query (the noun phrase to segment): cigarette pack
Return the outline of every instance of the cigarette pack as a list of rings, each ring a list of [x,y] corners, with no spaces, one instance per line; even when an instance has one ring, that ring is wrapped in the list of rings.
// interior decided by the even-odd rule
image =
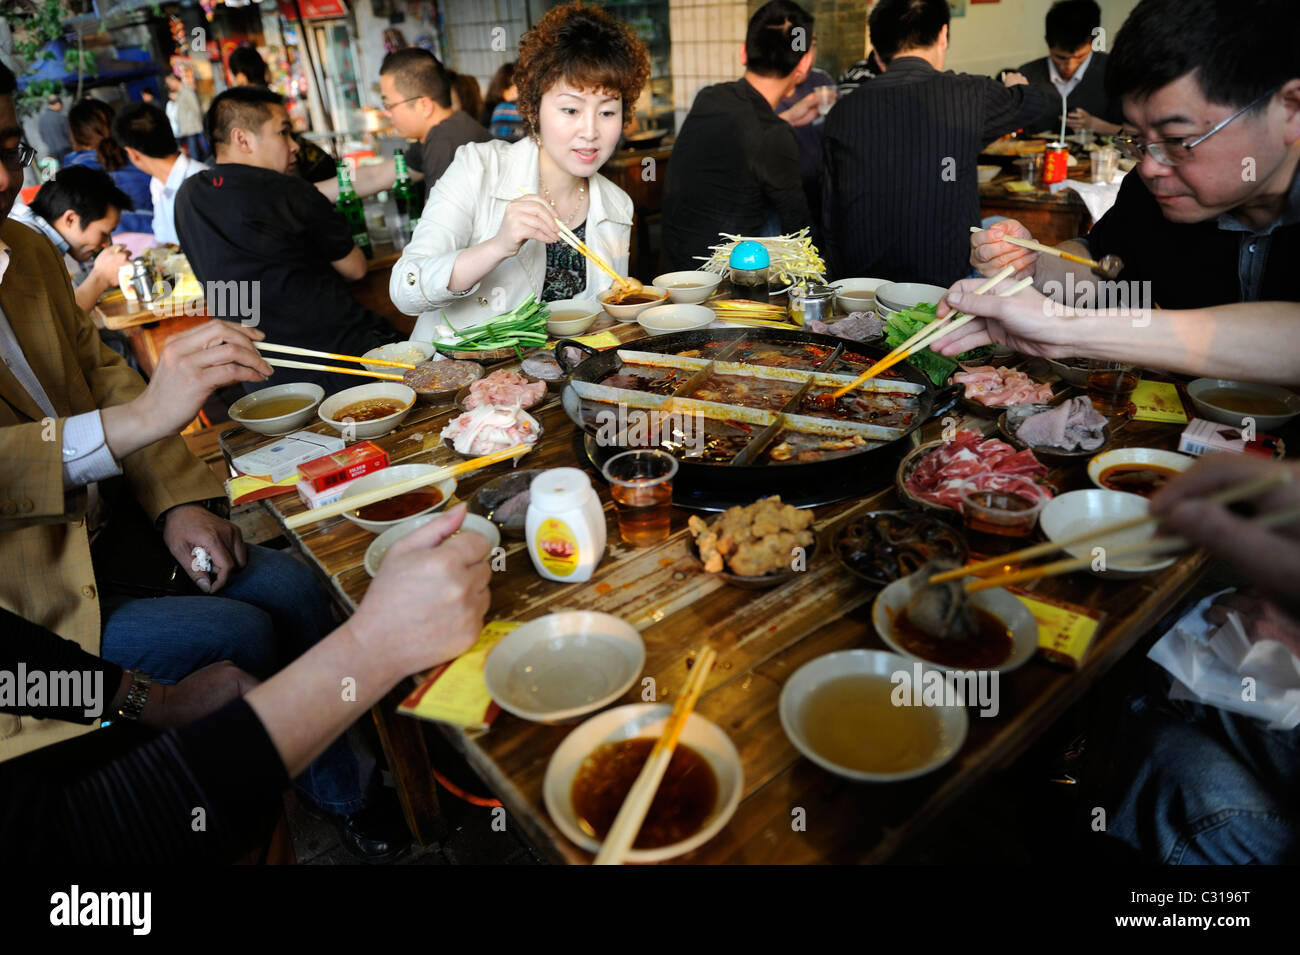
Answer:
[[[340,436],[319,434],[306,431],[299,431],[272,441],[232,460],[233,467],[242,474],[265,478],[273,483],[280,482],[297,472],[300,465],[329,453],[341,450],[347,445]]]
[[[299,476],[317,491],[324,491],[338,484],[349,481],[388,466],[389,460],[386,452],[373,442],[364,441],[304,463],[298,468]]]
[[[298,496],[309,509],[314,509],[334,503],[339,500],[347,489],[354,482],[350,480],[335,484],[323,490],[317,490],[308,480],[299,480],[296,485]]]
[[[1246,429],[1232,425],[1213,422],[1205,419],[1193,418],[1181,435],[1178,451],[1196,456],[1217,452],[1254,454],[1271,459],[1284,454],[1284,442],[1276,436],[1255,432],[1249,441]]]

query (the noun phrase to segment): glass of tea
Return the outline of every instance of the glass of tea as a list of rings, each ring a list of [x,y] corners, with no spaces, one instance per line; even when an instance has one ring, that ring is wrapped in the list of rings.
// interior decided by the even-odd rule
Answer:
[[[1089,361],[1087,385],[1087,393],[1097,411],[1105,416],[1130,415],[1137,411],[1131,399],[1140,379],[1140,370],[1136,364],[1093,359]]]
[[[606,462],[602,470],[604,477],[609,481],[621,536],[624,541],[635,546],[646,546],[665,540],[669,534],[673,478],[679,465],[672,455],[660,450],[632,450],[615,455]]]
[[[1005,554],[1023,545],[1025,539],[1032,534],[1045,501],[1032,480],[1017,475],[981,474],[968,480],[961,492],[963,519],[972,553],[987,557]]]

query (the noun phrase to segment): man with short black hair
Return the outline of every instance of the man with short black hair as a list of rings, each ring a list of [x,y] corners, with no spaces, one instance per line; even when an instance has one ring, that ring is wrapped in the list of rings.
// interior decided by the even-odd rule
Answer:
[[[132,164],[151,176],[150,189],[153,202],[153,232],[156,242],[179,244],[174,221],[175,198],[185,180],[205,168],[207,164],[181,153],[165,114],[156,107],[143,103],[127,105],[114,119],[114,137],[123,148]]]
[[[1050,55],[1025,63],[1017,70],[1048,97],[1050,108],[1028,123],[1027,132],[1034,133],[1045,130],[1059,130],[1062,108],[1068,108],[1067,121],[1072,129],[1088,129],[1100,135],[1113,135],[1119,131],[1122,118],[1118,105],[1108,97],[1105,89],[1106,53],[1093,47],[1100,27],[1100,9],[1094,0],[1057,0],[1045,16],[1045,37]]]
[[[869,17],[871,42],[886,71],[843,99],[828,115],[823,139],[825,252],[833,276],[870,276],[947,286],[966,273],[968,227],[980,221],[977,172],[978,154],[987,143],[1024,125],[1044,108],[1047,97],[1014,74],[1001,83],[985,77],[943,71],[949,39],[949,8],[946,0],[880,0]]]
[[[117,187],[107,172],[84,166],[73,166],[64,169],[41,187],[29,207],[16,199],[10,217],[47,237],[65,256],[65,263],[74,282],[77,306],[88,313],[106,290],[117,285],[119,268],[130,263],[130,256],[123,246],[110,243],[110,236],[121,220],[121,214],[134,208],[132,200]]]
[[[746,71],[740,80],[712,85],[699,91],[677,137],[667,175],[663,205],[663,255],[667,270],[695,270],[722,233],[777,236],[813,225],[801,180],[798,143],[793,129],[776,114],[776,106],[806,78],[815,60],[814,17],[792,0],[771,0],[756,11],[749,21],[742,58]]]
[[[286,108],[278,94],[256,86],[230,88],[215,99],[207,116],[207,132],[216,149],[216,165],[185,180],[176,199],[176,229],[197,277],[204,282],[239,282],[258,298],[263,330],[276,342],[355,356],[401,337],[385,319],[359,305],[346,284],[366,275],[367,263],[346,222],[314,186],[289,173],[297,150]],[[271,382],[312,381],[332,392],[356,383],[339,374],[280,368]]]
[[[462,110],[453,108],[451,79],[441,63],[429,51],[418,48],[408,48],[387,54],[380,66],[380,84],[385,111],[398,134],[419,144],[405,150],[408,168],[424,175],[426,190],[430,189],[451,163],[458,148],[465,143],[490,141],[493,137],[477,120]]]

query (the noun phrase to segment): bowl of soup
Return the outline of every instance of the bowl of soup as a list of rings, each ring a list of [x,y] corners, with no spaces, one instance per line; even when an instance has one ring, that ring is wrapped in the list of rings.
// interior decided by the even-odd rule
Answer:
[[[666,289],[671,301],[678,304],[699,304],[710,298],[721,281],[722,275],[701,270],[699,271],[676,271],[657,276],[653,281],[654,286]]]
[[[230,418],[251,431],[271,436],[281,436],[300,429],[315,417],[316,412],[324,397],[324,389],[317,384],[299,382],[274,386],[250,393],[239,399],[229,407]]]
[[[1271,431],[1282,427],[1300,412],[1300,395],[1279,386],[1198,377],[1187,385],[1187,392],[1195,407],[1199,416],[1209,420],[1242,428],[1246,427],[1246,419],[1253,419],[1256,431]]]
[[[960,750],[967,736],[968,718],[963,705],[915,705],[925,687],[927,673],[936,678],[933,668],[915,665],[913,660],[886,651],[858,649],[825,654],[801,666],[786,682],[779,699],[779,715],[785,735],[804,756],[831,773],[860,782],[896,782],[930,773],[952,759]],[[902,698],[907,705],[895,705],[895,690],[904,684],[890,678],[899,673],[907,676],[909,692]],[[921,684],[913,687],[917,673],[922,675]]]
[[[601,312],[601,305],[595,301],[587,300],[567,299],[548,303],[547,329],[550,334],[557,337],[569,337],[586,332],[595,322]]]
[[[378,534],[402,522],[437,510],[445,506],[455,491],[457,483],[453,477],[442,481],[346,512],[342,515],[353,523],[373,533]],[[440,469],[430,464],[405,464],[390,466],[352,481],[342,496],[342,501],[413,478],[424,476]]]
[[[1088,467],[1089,478],[1099,488],[1151,497],[1179,473],[1191,467],[1195,462],[1195,458],[1183,454],[1151,448],[1120,448],[1098,454],[1090,460]]]
[[[408,414],[416,399],[416,392],[408,386],[395,382],[378,382],[345,389],[321,402],[318,412],[321,420],[340,432],[348,440],[364,440],[384,435],[396,428]]]
[[[621,322],[634,322],[639,313],[653,306],[665,303],[668,299],[668,293],[666,289],[653,285],[647,285],[637,292],[620,296],[621,286],[606,290],[599,295],[598,300],[608,315]]]
[[[889,284],[888,280],[865,277],[853,277],[836,280],[829,284],[836,289],[835,299],[841,310],[847,313],[873,311],[876,306],[876,291],[883,285]]]

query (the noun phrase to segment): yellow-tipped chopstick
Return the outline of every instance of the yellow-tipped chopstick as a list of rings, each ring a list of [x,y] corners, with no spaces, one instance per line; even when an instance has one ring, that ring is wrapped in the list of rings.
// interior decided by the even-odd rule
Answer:
[[[254,342],[255,346],[260,350],[314,357],[400,368],[409,370],[415,368],[415,364],[371,358],[360,357],[314,350],[300,347],[264,342]]]
[[[670,762],[683,729],[704,686],[717,655],[712,647],[706,647],[698,657],[686,687],[673,709],[663,732],[655,744],[641,771],[628,793],[594,861],[598,865],[619,865],[631,847],[643,823]]]
[[[1013,584],[1017,584],[1085,569],[1090,567],[1094,558],[1089,556],[1066,559],[972,582],[964,590],[969,594]],[[1184,538],[1156,538],[1117,547],[1106,547],[1106,559],[1123,556],[1138,557],[1151,557],[1190,546]],[[1254,526],[1264,528],[1283,525],[1300,520],[1300,506],[1254,518],[1249,522]],[[1103,535],[1093,534],[1095,538],[1102,539]]]
[[[1020,563],[1064,549],[1111,536],[1117,533],[1156,523],[1156,518],[1148,514],[1116,523],[1100,529],[1092,528],[1065,539],[1045,542],[997,557],[984,560],[935,575],[930,579],[929,584],[942,583],[997,567]],[[1282,484],[1292,481],[1290,470],[1281,470],[1269,475],[1238,484],[1209,496],[1209,500],[1222,505],[1226,505],[1249,499]]]
[[[279,367],[309,369],[348,375],[367,377],[401,382],[405,379],[403,375],[369,371],[364,369],[354,369],[344,367],[297,361],[286,359],[264,358],[267,364]]]
[[[578,238],[558,216],[551,214],[562,241],[588,259],[616,282],[628,289],[634,289],[640,287],[640,283],[633,285],[632,281],[622,276],[600,256],[590,249],[582,240]],[[519,187],[519,191],[524,194],[528,194],[526,189]]]
[[[1001,240],[1026,249],[1048,254],[1095,269],[1102,269],[1101,264],[1094,260],[1080,256],[1034,241],[1003,235]],[[985,230],[980,227],[971,226],[970,229],[971,233],[978,233]]]
[[[502,450],[444,467],[422,476],[415,477],[362,494],[342,499],[332,504],[287,517],[285,527],[292,530],[325,519],[338,516],[353,510],[454,477],[512,458],[521,456],[531,450],[534,445],[520,444]]]
[[[871,366],[852,382],[832,392],[833,400],[838,400],[845,394],[881,373],[914,353],[923,349],[931,338],[937,327],[943,330],[940,334],[946,334],[957,326],[958,322],[967,321],[975,317],[964,313],[955,313],[940,321],[928,324],[894,349],[880,361]],[[1013,273],[1015,268],[1007,266],[977,289],[975,294],[983,294]],[[1004,295],[1013,293],[1009,288]],[[1017,291],[1025,286],[1018,284]]]

